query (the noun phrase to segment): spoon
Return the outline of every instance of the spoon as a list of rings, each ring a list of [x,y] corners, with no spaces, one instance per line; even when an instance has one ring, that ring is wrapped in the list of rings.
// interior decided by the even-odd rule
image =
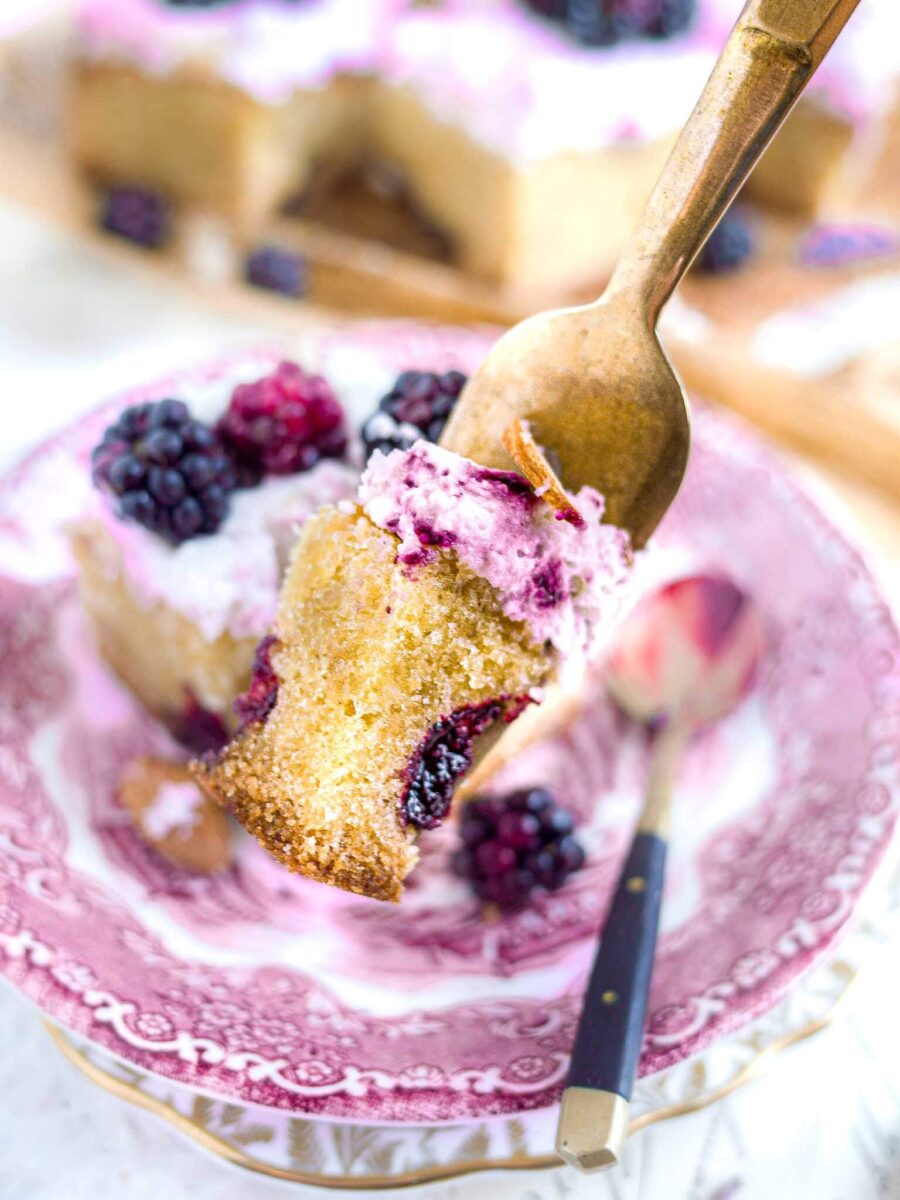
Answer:
[[[760,616],[746,594],[725,577],[700,575],[673,582],[642,600],[623,626],[607,665],[607,685],[614,699],[630,716],[656,730],[641,815],[616,888],[587,987],[559,1117],[556,1148],[562,1158],[584,1171],[612,1166],[619,1160],[628,1128],[629,1103],[639,1060],[655,951],[664,875],[672,791],[678,761],[691,735],[726,715],[747,695],[755,676],[764,644]]]
[[[441,439],[443,445],[486,466],[525,469],[511,443],[524,426],[546,453],[544,479],[528,476],[536,485],[552,478],[551,463],[570,490],[590,485],[605,495],[607,520],[627,530],[636,548],[646,541],[672,501],[683,477],[689,446],[689,422],[684,392],[658,341],[655,328],[663,306],[813,74],[859,0],[748,0],[698,101],[667,162],[603,296],[592,304],[535,315],[503,335],[466,387]]]

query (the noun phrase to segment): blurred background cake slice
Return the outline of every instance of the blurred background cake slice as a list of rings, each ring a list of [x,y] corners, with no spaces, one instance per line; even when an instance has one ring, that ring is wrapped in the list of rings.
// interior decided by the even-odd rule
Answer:
[[[70,120],[74,157],[92,176],[108,185],[149,188],[175,203],[223,212],[242,228],[257,229],[286,203],[317,197],[316,219],[348,211],[329,201],[330,182],[354,176],[403,193],[423,225],[440,232],[458,266],[508,289],[519,304],[542,303],[580,289],[599,290],[739,11],[736,0],[450,0],[428,5],[389,0],[309,0],[295,4],[194,4],[157,0],[79,0],[77,59]],[[857,13],[750,182],[750,193],[770,208],[808,215],[854,211],[887,218],[900,216],[900,95],[894,55],[900,18],[891,0],[875,0]]]
[[[356,90],[358,72],[371,69],[378,8],[367,0],[305,0],[301,3],[180,4],[163,0],[79,0],[76,19],[77,53],[69,118],[72,151],[79,165],[103,183],[156,189],[174,201],[223,213],[241,225],[255,225],[305,186],[313,166],[326,156],[332,171],[357,158],[365,124]]]
[[[900,495],[900,329],[896,316],[900,299],[900,229],[861,222],[812,224],[792,219],[777,219],[745,205],[728,214],[663,316],[664,338],[691,388],[728,404],[789,444],[896,496]]]
[[[573,497],[582,521],[559,520],[556,511],[517,473],[490,470],[423,441],[408,449],[373,455],[362,478],[357,503],[324,510],[307,523],[289,568],[273,633],[258,660],[251,690],[236,706],[245,718],[240,733],[219,758],[198,764],[199,776],[276,857],[297,872],[374,898],[397,900],[416,857],[414,838],[443,820],[459,781],[494,735],[540,696],[539,687],[566,667],[580,672],[619,614],[630,559],[627,535],[602,522],[603,501],[588,487]]]
[[[328,384],[271,352],[253,352],[140,390],[109,425],[93,453],[94,507],[72,526],[72,545],[79,565],[82,602],[105,660],[151,711],[165,719],[188,743],[201,744],[204,734],[231,723],[233,698],[247,685],[255,647],[273,620],[283,568],[299,527],[322,503],[334,502],[354,493],[358,471],[343,460],[347,438],[343,410]]]

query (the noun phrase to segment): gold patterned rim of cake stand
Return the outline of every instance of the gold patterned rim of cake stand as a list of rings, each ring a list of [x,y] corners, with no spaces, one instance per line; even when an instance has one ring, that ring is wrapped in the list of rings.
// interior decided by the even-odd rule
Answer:
[[[236,1166],[279,1180],[338,1190],[367,1190],[401,1188],[449,1180],[484,1171],[545,1170],[563,1166],[562,1162],[555,1153],[535,1155],[524,1154],[433,1165],[395,1174],[333,1175],[282,1167],[260,1160],[205,1127],[201,1121],[180,1112],[164,1101],[144,1093],[135,1085],[115,1076],[88,1058],[57,1026],[45,1020],[45,1026],[53,1042],[65,1058],[91,1081],[111,1094],[160,1117],[203,1148]],[[830,1025],[843,1005],[859,971],[846,962],[836,961],[831,967],[845,978],[843,989],[827,1010],[798,1029],[785,1033],[762,1048],[729,1079],[715,1088],[679,1103],[641,1114],[630,1122],[629,1136],[648,1126],[706,1108],[723,1099],[762,1074],[781,1052],[813,1036]]]

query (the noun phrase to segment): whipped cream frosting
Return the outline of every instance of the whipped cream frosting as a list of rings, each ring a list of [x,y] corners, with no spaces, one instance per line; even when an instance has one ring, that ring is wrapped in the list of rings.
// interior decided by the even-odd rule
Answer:
[[[190,618],[209,641],[228,631],[235,637],[261,637],[273,623],[283,571],[300,525],[324,504],[337,503],[356,494],[359,470],[337,460],[323,459],[308,471],[284,477],[268,477],[255,487],[234,492],[229,514],[216,534],[172,546],[138,524],[120,519],[107,495],[93,491],[91,517],[101,522],[121,557],[123,570],[135,599],[148,607],[160,601]],[[196,418],[211,422],[223,413],[237,384],[262,378],[277,365],[281,354],[255,354],[199,375],[187,375],[139,397],[143,400],[173,395],[184,400]],[[343,403],[339,380],[331,373],[329,377]],[[349,407],[358,408],[358,399]]]
[[[634,40],[612,47],[584,47],[555,22],[536,15],[522,0],[452,0],[420,5],[394,0],[240,0],[202,10],[168,6],[161,0],[81,0],[78,19],[80,44],[89,56],[120,56],[159,75],[185,65],[201,65],[265,103],[283,103],[296,88],[319,88],[339,72],[373,73],[392,86],[409,87],[439,120],[458,125],[492,152],[523,163],[565,150],[589,152],[603,145],[653,139],[675,132],[685,121],[741,8],[737,0],[702,0],[693,30],[665,41]],[[900,37],[900,9],[894,0],[870,0],[856,12],[810,86],[828,105],[858,122],[883,109],[898,78],[895,48]]]
[[[297,88],[318,89],[339,72],[371,71],[380,37],[383,2],[365,0],[245,0],[204,8],[174,7],[161,0],[80,0],[76,24],[80,49],[89,56],[125,58],[148,72],[161,75],[184,66],[202,66],[264,103],[284,103]]]
[[[436,445],[419,440],[410,450],[373,454],[359,484],[359,502],[372,523],[399,538],[398,558],[411,573],[442,551],[451,551],[494,587],[503,611],[513,620],[527,622],[536,641],[551,643],[563,658],[582,658],[596,650],[599,633],[609,630],[622,605],[629,573],[629,542],[626,533],[602,522],[605,501],[593,488],[583,488],[573,498],[584,521],[582,528],[559,518],[555,511],[537,496],[524,478],[516,473],[490,470]]]

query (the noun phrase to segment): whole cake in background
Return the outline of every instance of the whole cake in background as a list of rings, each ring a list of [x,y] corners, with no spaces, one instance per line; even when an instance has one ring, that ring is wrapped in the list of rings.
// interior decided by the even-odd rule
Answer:
[[[480,276],[541,297],[602,280],[698,94],[740,6],[730,0],[484,0],[454,0],[424,5],[392,0],[257,0],[242,3],[160,0],[80,0],[71,123],[73,153],[82,166],[103,182],[161,191],[177,203],[220,210],[244,228],[253,228],[315,181],[374,164],[397,171],[422,215],[451,238],[459,264]],[[893,56],[900,16],[886,0],[857,11],[805,97],[757,170],[750,187],[767,203],[809,213],[843,203],[900,213],[898,72]]]

